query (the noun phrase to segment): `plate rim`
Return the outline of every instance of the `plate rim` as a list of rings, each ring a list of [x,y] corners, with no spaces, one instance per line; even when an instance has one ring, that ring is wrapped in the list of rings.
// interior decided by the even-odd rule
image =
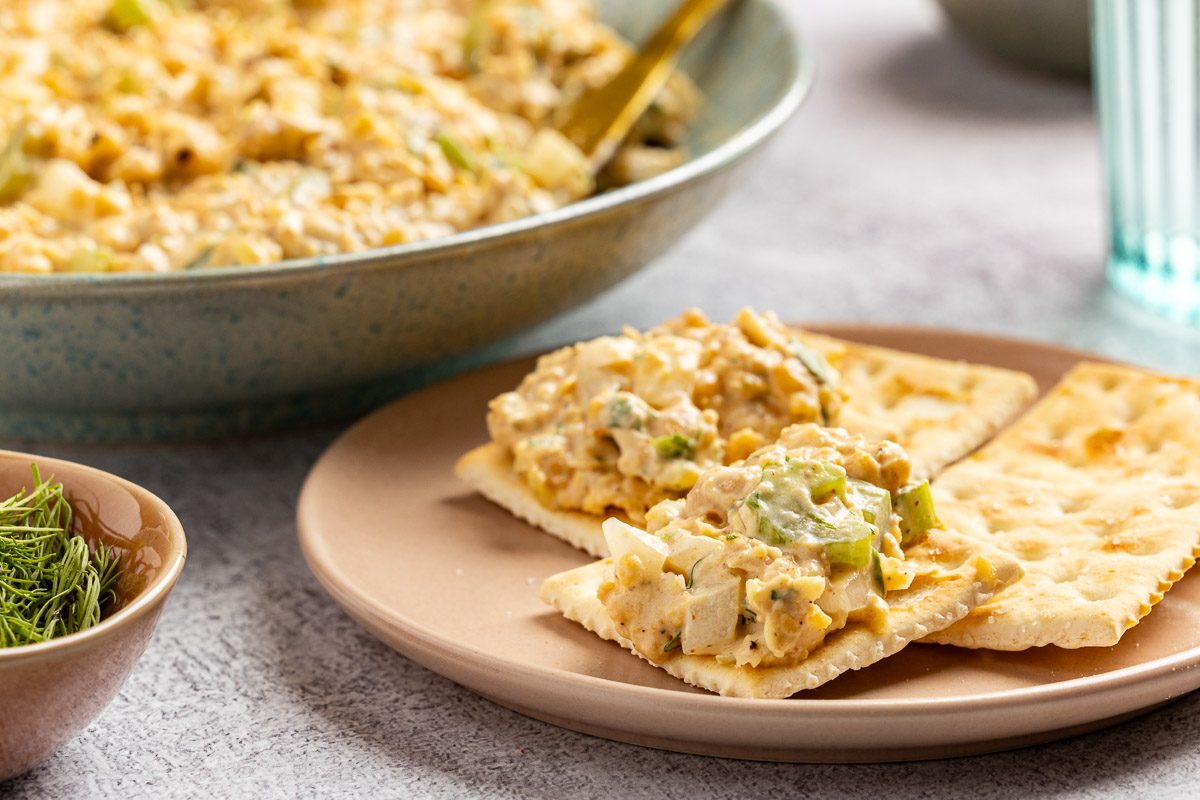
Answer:
[[[302,486],[297,505],[296,525],[302,554],[312,574],[337,603],[374,636],[414,660],[424,661],[410,654],[409,649],[443,654],[467,662],[469,667],[501,667],[520,678],[553,684],[558,690],[615,693],[632,701],[655,700],[665,712],[674,709],[703,713],[719,712],[740,717],[783,719],[797,716],[820,722],[914,716],[924,714],[956,715],[1003,710],[1010,706],[1103,697],[1145,685],[1176,684],[1200,665],[1200,645],[1144,662],[1093,675],[1023,687],[945,697],[907,698],[804,698],[803,693],[782,699],[724,697],[709,692],[690,692],[634,684],[533,663],[495,657],[448,639],[404,614],[382,614],[356,591],[352,580],[328,560],[322,560],[322,544],[305,519],[312,500],[314,477],[329,454],[353,433],[420,392],[529,360],[534,354],[489,364],[446,381],[438,382],[391,402],[344,430],[315,461]],[[806,330],[853,340],[857,337],[872,340],[893,334],[965,339],[1034,351],[1059,360],[1116,362],[1101,355],[1054,343],[987,332],[922,325],[825,322],[799,326]],[[1147,709],[1180,695],[1180,690],[1156,694],[1157,700],[1137,705]],[[393,640],[405,642],[404,649],[375,631],[362,617],[393,633]],[[472,691],[493,698],[499,693],[462,684]],[[1189,680],[1190,691],[1200,685],[1200,680]]]

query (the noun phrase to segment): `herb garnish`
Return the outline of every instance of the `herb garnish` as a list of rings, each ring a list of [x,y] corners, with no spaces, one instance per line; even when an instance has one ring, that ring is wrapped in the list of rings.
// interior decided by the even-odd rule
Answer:
[[[681,631],[677,631],[668,641],[663,648],[664,653],[672,651],[680,647]]]
[[[832,377],[823,359],[818,354],[794,339],[790,341],[792,353],[812,376],[819,385],[829,385],[833,383]]]
[[[793,354],[811,375],[819,386],[833,386],[833,377],[822,357],[804,345],[794,339],[789,342]],[[831,416],[824,402],[819,400],[821,424],[828,427],[831,421]]]
[[[70,534],[72,511],[63,494],[62,484],[43,481],[37,467],[33,465],[32,472],[35,488],[29,492],[24,489],[0,504],[0,647],[30,644],[81,631],[98,623],[104,608],[115,600],[114,587],[118,576],[119,562],[116,554],[102,544],[93,552],[81,536]]]
[[[193,258],[182,267],[183,270],[189,270],[203,267],[208,265],[215,249],[215,244],[204,248]]]
[[[700,562],[707,558],[707,554],[696,560],[691,567],[689,571],[689,575],[684,589],[690,591],[694,584],[694,575],[696,568]]]

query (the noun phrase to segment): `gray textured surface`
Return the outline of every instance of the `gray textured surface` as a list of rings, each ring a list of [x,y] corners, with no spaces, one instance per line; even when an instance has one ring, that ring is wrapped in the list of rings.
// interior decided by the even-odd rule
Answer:
[[[1200,697],[1193,695],[1139,720],[1091,736],[1025,751],[970,759],[887,766],[792,766],[711,760],[621,745],[556,729],[499,708],[408,662],[362,632],[322,593],[301,562],[293,531],[293,507],[304,473],[336,430],[232,444],[132,448],[44,447],[38,449],[121,473],[160,494],[175,507],[189,532],[191,559],[146,655],[112,707],[50,762],[0,791],[12,797],[140,796],[271,797],[644,797],[747,796],[1028,797],[1193,796],[1200,777]],[[943,36],[932,6],[919,1],[854,3],[853,11],[808,0],[795,13],[811,28],[822,59],[818,90],[729,203],[661,263],[579,311],[501,349],[517,352],[609,330],[622,321],[648,325],[692,303],[724,318],[744,302],[779,309],[788,319],[906,321],[991,331],[1066,343],[1178,372],[1200,372],[1200,335],[1157,322],[1111,297],[1101,284],[1102,234],[1096,146],[1087,89],[1011,71]]]

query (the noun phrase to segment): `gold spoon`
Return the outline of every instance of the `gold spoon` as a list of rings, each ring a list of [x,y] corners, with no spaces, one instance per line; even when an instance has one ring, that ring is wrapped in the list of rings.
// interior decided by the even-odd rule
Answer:
[[[556,128],[587,155],[594,170],[598,171],[612,156],[638,119],[650,105],[676,67],[682,50],[730,0],[684,0],[652,35],[636,56],[628,62],[614,78],[602,86],[586,89],[561,110]]]

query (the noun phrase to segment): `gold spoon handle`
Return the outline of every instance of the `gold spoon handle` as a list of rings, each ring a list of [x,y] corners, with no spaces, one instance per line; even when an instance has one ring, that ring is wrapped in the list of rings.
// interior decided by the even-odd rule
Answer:
[[[566,107],[557,126],[558,130],[589,156],[593,168],[598,169],[606,163],[637,120],[651,104],[675,68],[682,50],[729,0],[684,0],[653,34],[635,57],[629,61],[613,79],[602,86],[585,90]]]

